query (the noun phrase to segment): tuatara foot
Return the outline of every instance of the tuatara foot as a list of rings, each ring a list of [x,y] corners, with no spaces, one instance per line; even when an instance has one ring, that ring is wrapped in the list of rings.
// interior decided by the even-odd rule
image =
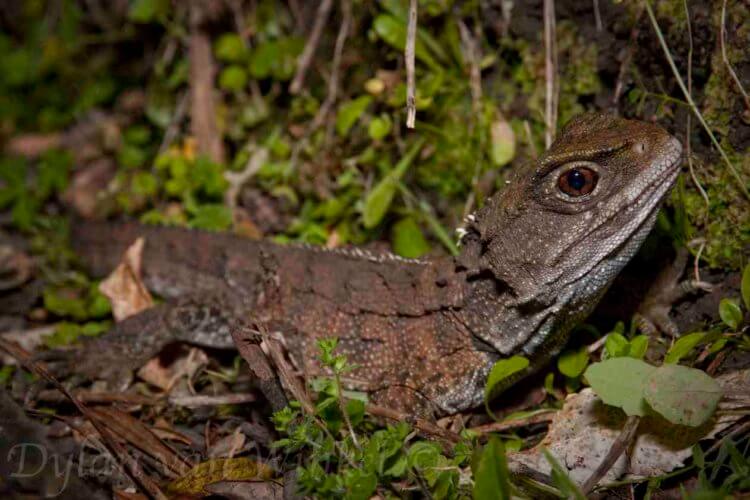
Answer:
[[[642,332],[648,335],[655,335],[660,331],[672,337],[678,337],[680,333],[676,323],[670,318],[669,313],[674,305],[688,295],[697,291],[710,292],[714,286],[710,283],[696,280],[680,280],[690,255],[686,248],[680,248],[673,263],[661,271],[647,293],[633,318],[636,325]]]

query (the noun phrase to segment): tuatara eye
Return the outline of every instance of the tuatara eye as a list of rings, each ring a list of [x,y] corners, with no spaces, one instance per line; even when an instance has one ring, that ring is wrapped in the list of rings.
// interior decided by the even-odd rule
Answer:
[[[583,167],[574,167],[562,173],[558,179],[558,186],[561,191],[567,195],[573,197],[583,196],[592,192],[597,184],[598,178],[598,173],[589,168]]]

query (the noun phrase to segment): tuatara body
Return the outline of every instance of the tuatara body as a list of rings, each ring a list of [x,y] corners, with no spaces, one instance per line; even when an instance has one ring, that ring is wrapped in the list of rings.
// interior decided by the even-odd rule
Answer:
[[[338,336],[340,349],[357,368],[344,380],[350,388],[367,391],[374,402],[410,412],[444,416],[482,403],[484,383],[494,362],[517,353],[530,359],[529,373],[540,367],[563,348],[572,327],[587,315],[650,231],[661,202],[679,174],[681,145],[658,125],[599,114],[587,114],[570,121],[546,154],[516,174],[512,181],[466,221],[459,257],[428,260],[411,260],[354,249],[329,250],[252,241],[231,235],[133,224],[87,223],[75,227],[73,245],[95,275],[105,275],[117,264],[123,252],[137,237],[144,236],[143,272],[146,285],[167,301],[118,324],[111,333],[86,344],[77,357],[75,370],[94,376],[117,377],[130,373],[168,343],[179,341],[220,348],[233,348],[230,329],[236,320],[254,323],[282,338],[296,367],[309,377],[320,373],[316,340]]]

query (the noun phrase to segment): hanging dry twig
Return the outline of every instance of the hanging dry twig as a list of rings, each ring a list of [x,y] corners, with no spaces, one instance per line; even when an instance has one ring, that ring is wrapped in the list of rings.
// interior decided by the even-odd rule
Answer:
[[[481,57],[480,48],[477,40],[473,37],[468,28],[462,20],[458,19],[457,22],[462,43],[463,52],[469,64],[470,78],[470,86],[472,97],[473,110],[477,115],[480,110],[482,94],[480,64]]]
[[[412,130],[415,126],[416,113],[415,68],[415,51],[417,20],[417,0],[410,0],[409,13],[407,31],[407,37],[405,47],[405,60],[407,79],[407,94],[406,101],[407,115],[406,126]]]
[[[191,113],[191,128],[197,143],[199,152],[206,155],[214,162],[223,163],[225,156],[223,143],[216,117],[216,109],[214,99],[214,76],[215,70],[210,37],[203,27],[204,21],[204,6],[202,2],[192,2],[190,6],[190,26],[189,49],[190,71]]]
[[[545,110],[545,121],[546,125],[545,138],[545,146],[549,148],[554,138],[557,123],[558,95],[557,69],[558,67],[556,37],[555,7],[554,0],[544,0],[544,31],[545,53],[545,77],[546,87]]]
[[[324,123],[328,114],[338,98],[339,89],[341,74],[341,62],[344,45],[347,39],[352,21],[351,3],[347,0],[341,0],[342,20],[335,44],[331,71],[328,83],[327,95],[325,100],[316,114],[309,129],[309,132],[314,131]]]
[[[686,154],[690,177],[696,187],[704,200],[707,208],[711,205],[707,194],[700,183],[694,169],[691,145],[692,121],[692,116],[689,112],[686,119]],[[688,39],[688,52],[687,75],[686,74],[688,94],[692,96],[692,65],[693,47],[692,30],[690,18],[690,14],[688,9],[687,0],[683,0],[683,4],[686,17],[686,23]],[[697,256],[694,264],[697,276],[698,261]]]
[[[328,20],[333,3],[333,0],[322,0],[317,9],[312,30],[305,46],[297,61],[297,68],[293,79],[289,87],[289,91],[292,95],[299,93],[302,88],[306,74],[310,66],[319,43],[322,32]]]

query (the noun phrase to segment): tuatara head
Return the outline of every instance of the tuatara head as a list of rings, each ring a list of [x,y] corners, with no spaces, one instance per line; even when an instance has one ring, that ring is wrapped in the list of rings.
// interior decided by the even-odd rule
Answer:
[[[503,353],[522,349],[530,354],[550,335],[568,331],[572,323],[589,313],[616,275],[637,250],[653,225],[660,202],[673,185],[679,172],[681,144],[658,125],[601,114],[584,114],[568,123],[548,151],[533,164],[517,173],[506,189],[495,195],[471,218],[462,241],[463,251],[457,262],[476,275],[490,275],[495,280],[501,301],[516,311],[479,336]]]

